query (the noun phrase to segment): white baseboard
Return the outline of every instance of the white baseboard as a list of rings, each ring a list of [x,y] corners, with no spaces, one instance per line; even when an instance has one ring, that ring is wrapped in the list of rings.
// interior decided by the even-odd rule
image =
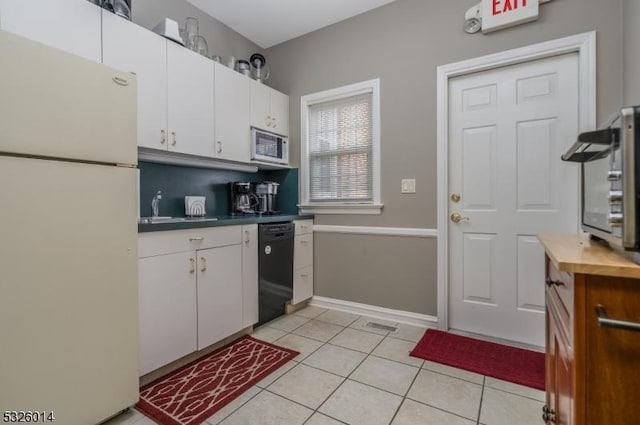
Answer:
[[[437,318],[433,316],[405,311],[390,309],[382,307],[341,300],[317,296],[313,296],[309,303],[309,305],[362,315],[393,322],[423,327],[437,327]]]

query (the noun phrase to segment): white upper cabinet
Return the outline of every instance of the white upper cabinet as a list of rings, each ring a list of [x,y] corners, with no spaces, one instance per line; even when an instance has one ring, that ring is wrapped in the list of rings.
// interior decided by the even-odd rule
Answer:
[[[5,30],[42,43],[97,62],[101,62],[101,8],[85,0],[0,0],[0,29]]]
[[[266,130],[278,134],[288,136],[289,130],[289,97],[263,84],[256,81],[251,81],[251,126]]]
[[[249,162],[250,158],[250,86],[251,80],[245,76],[225,66],[214,62],[215,74],[215,150],[217,158],[243,162]]]
[[[138,115],[138,146],[160,149],[167,149],[167,40],[156,34],[115,15],[110,13],[105,13],[103,17],[103,62],[107,65],[118,69],[136,74],[138,83],[137,111]]]
[[[168,110],[168,142],[170,151],[210,157],[214,157],[214,78],[213,61],[172,42],[167,42]]]

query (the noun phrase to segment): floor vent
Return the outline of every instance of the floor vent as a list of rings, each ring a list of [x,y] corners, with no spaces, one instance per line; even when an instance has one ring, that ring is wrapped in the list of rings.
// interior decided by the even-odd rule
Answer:
[[[368,327],[392,332],[396,332],[398,327],[378,323],[374,322],[369,322],[365,325]]]

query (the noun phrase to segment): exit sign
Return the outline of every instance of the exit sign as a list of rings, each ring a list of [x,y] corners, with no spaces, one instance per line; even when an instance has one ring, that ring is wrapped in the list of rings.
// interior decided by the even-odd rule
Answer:
[[[485,33],[535,20],[538,18],[539,10],[539,0],[482,0],[482,32]]]

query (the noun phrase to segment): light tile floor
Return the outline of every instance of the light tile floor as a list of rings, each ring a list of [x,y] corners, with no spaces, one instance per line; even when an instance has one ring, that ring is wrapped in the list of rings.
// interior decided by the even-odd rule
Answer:
[[[544,392],[432,362],[409,357],[409,353],[426,329],[400,324],[396,333],[365,326],[370,321],[392,325],[396,324],[347,313],[310,306],[293,314],[275,320],[257,329],[252,336],[301,352],[298,356],[258,383],[206,421],[206,425],[331,425],[335,424],[376,425],[540,425]],[[109,421],[108,425],[154,425],[152,421],[137,411],[132,410]]]

